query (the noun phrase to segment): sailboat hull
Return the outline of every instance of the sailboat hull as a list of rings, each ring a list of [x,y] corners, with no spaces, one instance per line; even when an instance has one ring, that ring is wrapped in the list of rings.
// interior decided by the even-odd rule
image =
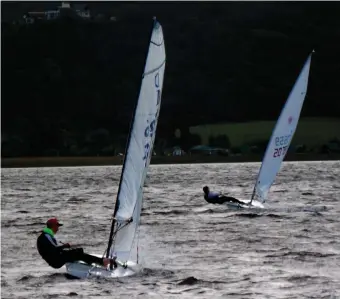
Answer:
[[[252,204],[251,205],[247,205],[248,202],[244,202],[244,204],[234,203],[236,202],[228,202],[224,203],[228,208],[237,210],[240,209],[250,209],[259,208],[264,209],[264,207],[260,202],[253,200]]]
[[[242,204],[231,202],[227,202],[223,204],[225,205],[230,209],[236,209],[234,210],[243,209],[248,209],[252,207],[248,206],[245,203],[244,205]]]
[[[253,200],[251,204],[251,207],[254,208],[259,208],[264,209],[265,207],[262,203],[256,200]]]
[[[127,269],[120,266],[113,270],[109,270],[105,268],[98,265],[89,265],[80,261],[72,263],[68,263],[65,265],[66,267],[67,274],[77,278],[83,279],[91,277],[95,277],[116,278],[130,276],[137,274],[139,271],[139,265],[131,261],[127,261]],[[95,255],[98,256],[100,255]]]

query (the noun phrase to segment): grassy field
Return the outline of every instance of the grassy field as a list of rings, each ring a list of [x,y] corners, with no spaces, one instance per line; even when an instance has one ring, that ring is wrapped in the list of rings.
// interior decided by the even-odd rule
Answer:
[[[268,140],[270,137],[274,128],[276,121],[257,121],[255,122],[224,124],[217,124],[196,126],[190,128],[190,133],[199,135],[202,139],[202,144],[208,145],[209,136],[216,136],[222,134],[224,134],[228,136],[233,147],[239,147],[251,141],[258,140]],[[336,137],[340,139],[340,119],[324,118],[302,118],[301,117],[291,145],[304,144],[309,148],[317,147]]]
[[[60,167],[83,166],[99,166],[118,165],[122,165],[123,161],[122,157],[118,157],[113,157],[42,157],[4,158],[1,159],[1,167],[4,168],[49,167]],[[151,161],[151,164],[182,164],[205,163],[225,163],[248,162],[260,162],[262,159],[262,155],[257,155],[222,157],[224,156],[194,156],[196,155],[178,157],[154,156]],[[309,153],[307,154],[288,154],[286,158],[287,161],[311,161],[334,160],[340,160],[340,154],[317,154]]]

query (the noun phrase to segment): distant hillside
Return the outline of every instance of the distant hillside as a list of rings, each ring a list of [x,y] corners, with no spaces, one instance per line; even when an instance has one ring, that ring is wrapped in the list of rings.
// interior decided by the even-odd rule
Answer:
[[[90,143],[88,135],[99,128],[106,132],[104,144],[108,146],[113,142],[124,147],[134,104],[138,96],[152,19],[155,14],[164,28],[167,59],[162,106],[157,138],[167,140],[170,144],[176,127],[186,131],[189,126],[220,122],[238,122],[256,120],[275,120],[295,81],[305,60],[312,49],[317,50],[312,60],[308,94],[301,116],[340,117],[340,106],[338,85],[340,68],[340,2],[187,2],[183,3],[175,2],[158,3],[122,2],[87,3],[94,15],[102,14],[101,18],[88,21],[65,18],[55,21],[37,23],[30,25],[14,25],[11,20],[30,10],[44,9],[45,3],[14,2],[2,3],[2,45],[2,132],[18,139],[20,154],[41,155],[49,149],[55,149],[59,152],[70,152],[70,139],[80,145]],[[48,10],[60,4],[48,2]],[[115,16],[117,21],[109,21],[110,16]]]
[[[200,135],[203,144],[208,145],[210,136],[216,137],[220,135],[226,135],[230,141],[231,145],[234,146],[239,147],[246,144],[251,144],[255,142],[264,141],[266,147],[274,128],[276,121],[258,121],[254,122],[217,124],[190,127],[190,133]],[[299,122],[296,132],[292,141],[292,145],[304,144],[310,148],[323,145],[336,137],[340,142],[340,119],[307,118],[302,118]]]

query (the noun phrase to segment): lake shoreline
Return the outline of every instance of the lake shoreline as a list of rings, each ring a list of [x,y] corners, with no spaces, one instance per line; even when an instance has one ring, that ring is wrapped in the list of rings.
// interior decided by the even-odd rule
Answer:
[[[104,166],[123,165],[123,156],[110,156],[106,157],[102,156],[97,156],[95,157],[29,157],[7,158],[1,158],[1,167],[6,168],[53,167],[65,167],[88,166]],[[151,162],[152,165],[171,164],[194,164],[217,163],[236,163],[257,162],[261,162],[263,157],[262,155],[226,156],[212,156],[188,155],[186,156],[156,156],[152,157]],[[286,156],[285,161],[325,161],[340,160],[340,153],[322,154],[309,153],[305,154],[289,154]]]

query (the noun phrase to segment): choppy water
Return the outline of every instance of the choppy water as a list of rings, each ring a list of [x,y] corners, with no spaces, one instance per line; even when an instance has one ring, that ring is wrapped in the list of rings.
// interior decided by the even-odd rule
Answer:
[[[301,162],[297,163],[285,163],[271,191],[266,211],[257,212],[229,210],[225,207],[206,204],[202,196],[202,186],[207,184],[217,191],[223,191],[239,198],[249,199],[260,163],[189,165],[166,165],[151,166],[149,186],[145,188],[144,210],[142,216],[140,247],[144,269],[140,275],[115,280],[93,279],[83,281],[70,279],[65,276],[65,268],[57,270],[48,267],[35,250],[36,238],[48,217],[57,216],[64,224],[57,236],[58,240],[83,246],[87,252],[102,253],[106,246],[113,204],[116,193],[121,167],[46,168],[34,169],[2,169],[1,227],[1,298],[114,298],[329,298],[340,298],[340,162]]]

